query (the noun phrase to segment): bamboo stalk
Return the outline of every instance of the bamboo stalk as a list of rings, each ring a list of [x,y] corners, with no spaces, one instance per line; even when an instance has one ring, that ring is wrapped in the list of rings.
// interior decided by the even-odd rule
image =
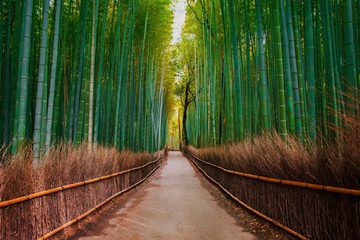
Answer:
[[[193,158],[203,163],[221,170],[224,172],[235,175],[243,177],[272,183],[285,185],[290,186],[310,189],[314,190],[323,191],[340,194],[360,197],[360,190],[356,189],[352,189],[330,186],[322,185],[309,183],[298,181],[286,180],[267,177],[246,173],[229,170],[214,164],[205,161],[197,157],[191,153],[185,153],[191,157],[189,158]]]

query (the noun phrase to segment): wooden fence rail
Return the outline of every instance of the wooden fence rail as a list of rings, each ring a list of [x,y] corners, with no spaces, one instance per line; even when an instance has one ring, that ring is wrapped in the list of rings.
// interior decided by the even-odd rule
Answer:
[[[105,180],[111,178],[115,177],[131,172],[144,168],[151,164],[158,162],[163,157],[159,157],[159,158],[144,165],[134,168],[123,171],[100,177],[80,182],[70,184],[50,189],[35,193],[20,197],[0,202],[0,208],[3,208],[12,205],[30,200],[59,192],[70,189],[86,185]]]
[[[235,201],[248,210],[294,236],[300,239],[356,239],[360,240],[360,220],[359,216],[360,204],[360,190],[356,189],[350,189],[338,187],[272,178],[234,171],[203,160],[191,153],[188,149],[184,148],[183,151],[188,158],[199,170],[204,175]]]
[[[224,172],[235,175],[243,177],[257,180],[272,183],[285,185],[290,186],[310,189],[315,190],[330,192],[340,194],[355,196],[360,197],[360,190],[356,189],[352,189],[330,186],[322,185],[296,181],[279,179],[261,176],[256,175],[252,174],[239,172],[227,169],[214,164],[210,163],[199,158],[191,153],[186,153],[198,161],[199,161],[205,164],[216,168]]]
[[[156,166],[149,174],[142,179],[136,183],[125,189],[113,195],[91,209],[82,214],[59,227],[46,234],[38,239],[39,240],[43,240],[48,239],[66,228],[72,225],[88,216],[98,209],[100,208],[113,199],[125,193],[134,188],[143,182],[155,172],[160,166]],[[161,158],[159,158],[156,162],[160,159]],[[154,162],[150,162],[150,163],[154,163],[155,161]]]
[[[207,174],[205,170],[204,170],[197,164],[195,160],[194,160],[190,157],[188,157],[194,164],[205,177],[215,184],[229,196],[238,203],[242,206],[256,215],[275,225],[284,231],[294,236],[299,239],[304,240],[308,240],[308,238],[304,236],[290,228],[280,223],[269,217],[257,210],[251,207],[250,206],[239,199],[230,192],[218,182]]]

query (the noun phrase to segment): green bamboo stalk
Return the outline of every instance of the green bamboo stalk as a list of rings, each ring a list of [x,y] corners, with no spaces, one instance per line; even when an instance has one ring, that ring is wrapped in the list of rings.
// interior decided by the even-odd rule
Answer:
[[[295,44],[296,60],[297,62],[299,93],[301,109],[303,134],[305,136],[309,135],[308,134],[308,126],[306,113],[307,113],[306,87],[304,80],[304,76],[305,74],[303,64],[304,60],[303,59],[303,49],[302,49],[300,33],[299,26],[299,12],[298,7],[299,1],[293,0],[288,4],[291,4],[292,8],[293,23]]]
[[[236,101],[235,112],[235,117],[237,124],[236,123],[237,134],[236,139],[238,140],[243,138],[244,136],[244,132],[243,111],[242,90],[240,74],[240,68],[238,56],[237,38],[236,40],[237,33],[233,19],[235,18],[234,13],[234,5],[233,0],[229,0],[229,6],[230,24],[230,28],[232,45],[233,57],[234,71],[235,79],[234,77],[235,87],[235,97]]]
[[[265,42],[263,34],[264,34],[262,29],[263,29],[261,9],[261,4],[260,0],[256,0],[257,22],[257,32],[259,52],[260,70],[259,68],[260,74],[259,72],[260,82],[259,88],[260,94],[260,98],[261,124],[261,128],[266,131],[270,131],[269,100],[269,95],[268,82],[266,74],[266,66],[264,42]]]
[[[230,60],[229,56],[230,56],[229,52],[230,46],[228,39],[229,34],[227,30],[228,21],[227,16],[227,9],[224,0],[220,0],[221,8],[224,37],[223,44],[224,42],[224,61],[223,65],[224,79],[224,83],[225,87],[224,91],[225,97],[225,106],[226,110],[225,119],[225,142],[230,142],[234,137],[233,131],[234,127],[233,108],[234,110],[233,101],[233,90],[232,86],[233,86],[230,76]]]
[[[75,92],[74,104],[73,131],[73,142],[78,143],[80,140],[78,136],[78,132],[82,130],[78,128],[79,119],[79,114],[81,119],[81,113],[79,113],[80,107],[81,92],[84,67],[84,58],[85,52],[86,34],[87,30],[86,26],[87,10],[87,1],[82,0],[81,3],[80,21],[81,25],[81,39],[80,50],[78,68],[77,78]]]
[[[356,85],[356,74],[355,53],[353,23],[353,18],[352,11],[353,7],[352,4],[352,0],[346,0],[344,6],[345,17],[344,21],[345,35],[345,64],[346,86],[346,94],[347,92],[346,101],[346,109],[348,114],[355,114],[354,99],[356,99],[357,92]]]
[[[279,2],[275,0],[274,7],[274,17],[275,15],[274,21],[275,33],[274,31],[275,36],[276,52],[276,75],[278,87],[278,91],[277,96],[279,101],[277,106],[279,115],[278,131],[283,138],[287,138],[287,125],[285,97],[284,81],[283,68],[283,52],[281,40],[280,14],[279,7]]]
[[[94,142],[95,146],[96,146],[99,140],[100,130],[100,119],[102,94],[103,76],[104,62],[105,40],[105,34],[107,22],[108,2],[108,0],[105,0],[103,7],[104,7],[104,11],[102,17],[102,27],[100,41],[100,48],[99,53],[100,51],[99,64],[99,69],[97,81],[96,105],[95,110],[95,117],[94,136]]]
[[[49,96],[47,109],[46,130],[45,152],[46,151],[47,153],[49,149],[51,144],[52,128],[53,121],[54,103],[55,102],[56,80],[57,71],[58,57],[59,38],[60,32],[60,25],[61,0],[57,0],[56,3],[55,27],[54,32],[52,62],[51,68],[50,79]]]
[[[329,112],[329,116],[330,122],[333,126],[329,127],[335,128],[339,128],[338,107],[338,103],[336,85],[335,66],[333,56],[333,46],[331,32],[330,16],[328,2],[324,0],[321,3],[321,12],[323,19],[322,23],[323,23],[324,38],[325,52],[327,63],[328,70],[327,73],[328,82],[326,84],[327,91],[330,97],[329,102],[330,103],[329,107],[331,108]],[[338,132],[331,134],[337,138],[338,138]],[[326,97],[326,94],[323,95]]]
[[[147,7],[145,21],[144,32],[142,41],[142,45],[140,58],[139,77],[139,97],[138,118],[138,126],[139,124],[137,138],[138,139],[137,144],[137,150],[143,148],[141,138],[142,140],[142,136],[144,129],[144,122],[143,115],[145,103],[144,102],[145,98],[143,93],[144,89],[144,79],[145,81],[144,74],[144,60],[145,46],[147,38],[147,33],[149,14],[149,4]]]
[[[290,61],[291,75],[294,101],[295,123],[295,130],[297,138],[301,141],[303,141],[303,130],[301,102],[299,88],[298,72],[297,65],[295,46],[295,42],[293,28],[291,3],[286,4],[286,18],[287,30],[289,45],[289,53]]]
[[[88,123],[89,121],[88,132],[88,143],[89,149],[92,149],[93,139],[93,121],[94,99],[94,86],[95,64],[96,43],[97,29],[97,25],[98,5],[99,5],[98,0],[94,1],[93,2],[93,14],[92,25],[92,29],[91,56],[91,61],[90,78],[90,82],[89,103],[89,118]]]
[[[286,20],[284,6],[284,2],[285,1],[281,0],[279,2],[280,12],[280,16],[282,43],[284,62],[285,86],[286,106],[288,121],[289,132],[292,134],[295,134],[295,119],[294,108],[293,93],[292,78],[290,64],[290,59],[288,43],[288,38],[286,24]]]
[[[38,74],[37,87],[36,103],[35,116],[34,127],[33,142],[33,157],[35,161],[39,160],[40,156],[40,151],[41,151],[40,147],[41,133],[41,121],[43,114],[43,105],[42,107],[43,99],[44,86],[45,76],[46,58],[47,46],[47,39],[49,12],[49,6],[50,0],[43,0],[43,14],[42,31],[40,51],[39,70]]]
[[[116,100],[115,119],[114,140],[114,146],[116,147],[120,147],[121,141],[121,135],[120,131],[121,127],[121,103],[122,88],[124,72],[124,66],[125,58],[127,58],[127,54],[125,54],[127,51],[126,36],[128,35],[129,27],[130,8],[126,12],[123,36],[121,51],[121,57],[119,61],[118,72],[117,86],[116,93]]]
[[[311,140],[316,141],[316,134],[317,130],[316,121],[316,105],[315,84],[316,86],[315,79],[315,62],[314,55],[315,53],[314,48],[313,25],[313,7],[312,0],[306,0],[305,3],[305,57],[306,55],[305,62],[305,70],[306,74],[305,76],[308,88],[307,92],[307,96],[308,110],[307,114],[309,121],[309,136]]]
[[[16,120],[14,132],[15,136],[13,145],[12,150],[13,153],[17,151],[20,146],[25,139],[26,130],[26,126],[27,118],[26,120],[27,110],[28,88],[29,71],[30,55],[30,47],[32,20],[32,14],[33,0],[26,0],[25,5],[24,13],[25,17],[23,18],[24,28],[24,34],[20,42],[23,44],[23,51],[21,55],[21,76],[19,80],[18,97],[18,103],[17,110],[15,118]]]

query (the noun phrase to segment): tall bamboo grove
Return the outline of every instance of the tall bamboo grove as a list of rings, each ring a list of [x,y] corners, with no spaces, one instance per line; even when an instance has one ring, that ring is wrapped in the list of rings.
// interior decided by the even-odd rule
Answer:
[[[170,94],[166,87],[170,80],[169,68],[163,62],[168,60],[166,51],[171,39],[172,12],[170,0],[53,0],[5,0],[0,2],[0,115],[0,145],[11,146],[9,149],[14,153],[27,143],[32,143],[34,159],[38,159],[53,145],[59,142],[67,142],[75,144],[87,143],[91,149],[99,144],[123,149],[155,151],[165,145],[166,137],[168,101]]]
[[[291,134],[303,142],[319,142],[325,140],[335,141],[341,139],[340,129],[344,126],[345,116],[359,116],[360,52],[360,0],[300,0],[204,0],[192,1],[188,0],[186,24],[184,30],[185,41],[189,36],[197,42],[189,46],[192,52],[196,52],[195,69],[191,89],[197,96],[187,109],[187,136],[191,144],[198,146],[206,146],[236,141],[259,134],[276,131],[285,138]]]

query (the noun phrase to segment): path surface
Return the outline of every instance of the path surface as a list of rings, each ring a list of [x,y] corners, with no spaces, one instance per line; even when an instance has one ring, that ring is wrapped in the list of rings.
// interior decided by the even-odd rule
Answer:
[[[184,157],[180,152],[170,152],[166,165],[132,195],[129,201],[122,207],[118,209],[105,221],[98,223],[95,228],[88,230],[76,239],[82,240],[95,239],[113,240],[116,239],[167,239],[171,240],[180,239],[225,239],[229,240],[234,239],[240,239],[244,240],[257,239],[252,234],[245,232],[243,228],[238,225],[233,217],[228,214],[226,210],[218,205],[216,199],[203,187],[199,178],[201,177]]]

